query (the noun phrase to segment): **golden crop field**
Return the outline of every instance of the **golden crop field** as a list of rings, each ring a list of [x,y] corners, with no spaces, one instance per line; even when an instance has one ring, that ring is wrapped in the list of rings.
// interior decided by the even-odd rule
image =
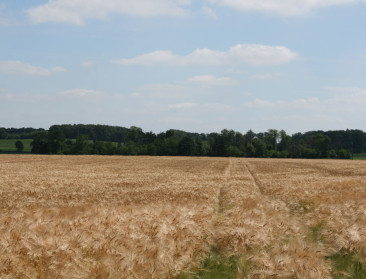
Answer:
[[[343,250],[355,251],[364,262],[366,251],[366,161],[264,159],[171,157],[142,157],[1,155],[0,160],[0,278],[173,278],[199,267],[202,261],[210,252],[211,247],[216,247],[224,256],[239,256],[237,278],[332,278],[332,262],[326,257]]]

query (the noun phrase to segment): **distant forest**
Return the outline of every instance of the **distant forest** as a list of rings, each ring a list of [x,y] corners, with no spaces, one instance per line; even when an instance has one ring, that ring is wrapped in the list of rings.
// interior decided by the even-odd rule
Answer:
[[[0,139],[32,139],[32,153],[39,154],[89,154],[112,155],[140,155],[163,156],[212,156],[221,157],[296,158],[321,158],[350,159],[353,153],[366,153],[366,133],[360,130],[320,131],[313,131],[289,135],[283,130],[279,131],[274,129],[259,133],[254,133],[251,129],[244,134],[239,132],[225,129],[218,133],[191,133],[172,129],[162,133],[144,132],[141,128],[135,127],[126,128],[117,126],[76,124],[78,125],[52,125],[48,131],[43,129],[23,128],[18,129],[12,128],[0,128]]]

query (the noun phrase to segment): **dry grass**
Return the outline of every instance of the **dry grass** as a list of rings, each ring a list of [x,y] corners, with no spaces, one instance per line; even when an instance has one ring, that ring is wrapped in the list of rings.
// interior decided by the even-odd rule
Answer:
[[[5,155],[0,157],[0,278],[169,278],[198,265],[214,245],[226,256],[240,255],[238,277],[255,278],[331,278],[331,262],[325,257],[345,249],[361,251],[366,250],[366,163],[361,161],[299,160],[159,157],[50,156],[17,156]]]

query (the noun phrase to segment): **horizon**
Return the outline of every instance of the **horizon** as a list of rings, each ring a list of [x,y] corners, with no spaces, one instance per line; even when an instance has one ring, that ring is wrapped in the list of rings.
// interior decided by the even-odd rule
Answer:
[[[0,34],[2,41],[0,48],[0,127],[41,127],[46,130],[55,123],[106,123],[101,125],[128,127],[134,126],[157,133],[173,129],[198,133],[219,132],[223,130],[264,132],[270,129],[284,130],[289,134],[308,131],[365,130],[366,82],[364,75],[366,67],[366,4],[366,0],[312,1],[301,0],[294,2],[272,0],[252,1],[200,0],[156,1],[97,0],[92,2],[85,0],[75,0],[72,6],[67,0],[0,1]]]
[[[204,132],[196,131],[184,130],[172,128],[166,130],[158,131],[154,131],[147,129],[142,129],[141,127],[135,126],[126,127],[118,125],[98,124],[89,124],[91,123],[85,124],[81,123],[69,124],[63,123],[65,124],[55,124],[51,125],[47,128],[39,127],[4,127],[0,127],[0,128],[11,129],[25,129],[29,128],[34,129],[42,129],[49,132],[49,128],[53,126],[72,125],[70,126],[77,125],[92,125],[99,126],[97,125],[106,126],[126,128],[129,129],[133,127],[141,128],[142,130],[145,133],[151,132],[155,134],[163,133],[168,131],[171,130],[181,131],[182,132],[194,134],[205,134],[220,133],[224,130],[232,130],[235,132],[242,133],[240,134],[244,135],[251,130],[254,134],[265,133],[272,128],[270,128],[264,131],[256,131],[252,129],[249,129],[245,131],[231,129],[223,128],[219,131]],[[365,133],[365,131],[361,129],[351,129],[329,130],[318,130],[298,131],[293,133],[289,133],[289,132],[283,129],[278,130],[274,129],[275,130],[279,131],[284,130],[288,135],[292,136],[299,133],[304,134],[314,132],[326,132],[324,133],[331,132],[344,131],[351,130],[349,131],[355,130],[359,130]]]

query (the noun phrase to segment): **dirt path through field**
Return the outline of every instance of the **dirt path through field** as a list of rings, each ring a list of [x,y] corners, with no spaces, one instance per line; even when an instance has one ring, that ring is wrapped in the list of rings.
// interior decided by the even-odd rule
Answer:
[[[260,275],[288,277],[298,276],[302,278],[330,278],[330,265],[325,260],[324,250],[316,243],[307,243],[306,238],[307,230],[299,216],[291,214],[287,205],[280,197],[272,195],[265,190],[266,184],[262,182],[255,172],[250,160],[236,159],[230,159],[229,166],[226,170],[227,181],[220,191],[220,200],[222,211],[218,213],[215,226],[215,244],[229,255],[239,254],[244,255],[244,261],[252,261],[262,270],[258,273],[252,272],[252,276]]]

